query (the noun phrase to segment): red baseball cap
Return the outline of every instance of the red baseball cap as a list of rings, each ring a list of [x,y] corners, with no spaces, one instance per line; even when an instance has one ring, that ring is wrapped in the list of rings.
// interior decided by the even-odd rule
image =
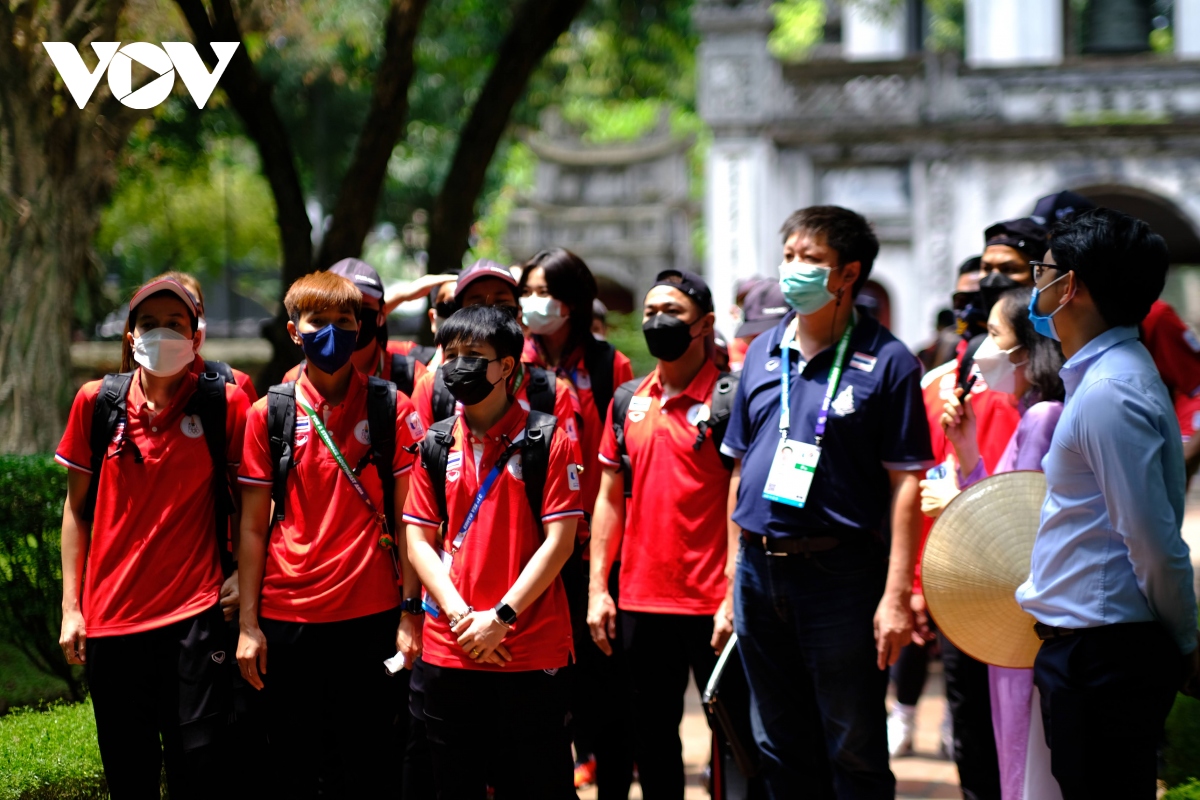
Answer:
[[[193,317],[199,317],[195,299],[183,285],[173,279],[161,279],[148,284],[143,287],[134,295],[129,304],[129,311],[131,315],[138,305],[150,296],[156,293],[166,291],[174,294],[181,299]]]
[[[515,290],[518,284],[516,279],[507,268],[493,261],[486,259],[482,259],[477,261],[459,275],[454,296],[457,301],[470,284],[476,281],[487,278],[495,278],[503,281]]]

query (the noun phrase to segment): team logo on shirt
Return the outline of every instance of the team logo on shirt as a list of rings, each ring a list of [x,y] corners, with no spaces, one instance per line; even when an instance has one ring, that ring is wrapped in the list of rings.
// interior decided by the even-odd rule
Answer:
[[[459,451],[449,453],[447,459],[447,467],[446,478],[447,482],[453,482],[459,480],[462,461],[462,453]]]
[[[294,431],[295,435],[294,443],[294,447],[297,448],[307,443],[311,428],[310,419],[306,416],[298,416],[295,421],[295,427]]]
[[[203,426],[198,415],[185,415],[181,420],[181,430],[185,436],[193,439],[202,437],[204,434]]]
[[[709,420],[711,411],[708,405],[702,403],[696,404],[690,407],[687,413],[687,420],[689,424],[695,426],[700,422]]]
[[[627,414],[628,421],[634,423],[642,421],[645,417],[645,412],[639,411],[632,411]]]
[[[357,441],[364,445],[370,445],[371,443],[368,422],[369,421],[364,419],[358,422],[354,429],[354,435]]]
[[[519,454],[515,454],[507,461],[507,469],[509,473],[515,479],[523,481],[523,470]]]
[[[124,436],[126,424],[126,418],[120,418],[114,430],[114,434],[111,441],[115,444],[119,444]]]
[[[211,657],[214,662],[219,665],[225,661],[226,655],[226,651],[217,651],[213,653],[212,652]]]
[[[425,431],[418,412],[414,411],[407,416],[406,420],[406,424],[411,437],[415,440],[419,440],[423,439]]]
[[[765,362],[764,367],[767,371],[774,371],[778,369],[780,365],[779,359],[771,358]]]
[[[877,357],[872,356],[860,352],[856,352],[851,356],[848,367],[870,373],[873,372],[877,362]]]
[[[564,428],[570,441],[578,441],[578,436],[575,423],[573,419],[568,418],[564,423]]]
[[[577,374],[575,384],[579,390],[585,389],[590,390],[592,386],[589,375],[585,372],[581,371]]]
[[[848,385],[841,392],[830,407],[839,416],[844,417],[855,412],[856,408],[854,404],[853,387]]]
[[[580,491],[580,485],[577,465],[569,463],[567,466],[568,485],[570,490],[576,492]]]

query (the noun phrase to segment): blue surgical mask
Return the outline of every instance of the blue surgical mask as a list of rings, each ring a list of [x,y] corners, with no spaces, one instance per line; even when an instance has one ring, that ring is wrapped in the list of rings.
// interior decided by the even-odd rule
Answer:
[[[779,266],[781,290],[788,304],[801,315],[814,314],[836,298],[827,290],[827,282],[832,268],[809,264],[798,261],[785,261]]]
[[[302,348],[309,363],[323,372],[331,374],[336,372],[348,362],[355,349],[358,333],[356,329],[341,329],[332,323],[314,332],[301,332]]]
[[[1064,306],[1060,305],[1051,313],[1047,315],[1040,314],[1037,309],[1041,289],[1035,286],[1028,308],[1029,318],[1036,332],[1043,336],[1057,341],[1061,341],[1054,322],[1053,318]],[[1064,274],[1050,283],[1044,288],[1048,288],[1066,277],[1068,273],[1064,272]]]

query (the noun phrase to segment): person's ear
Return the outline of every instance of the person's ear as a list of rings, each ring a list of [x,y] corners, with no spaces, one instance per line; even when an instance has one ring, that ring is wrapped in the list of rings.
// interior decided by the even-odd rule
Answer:
[[[303,341],[300,336],[295,322],[289,320],[287,323],[287,329],[289,336],[295,345],[299,347],[303,347]]]
[[[697,335],[700,339],[707,337],[714,332],[715,320],[715,314],[710,312],[700,317],[698,321],[701,325],[700,330]]]
[[[515,357],[507,356],[502,363],[502,370],[507,363],[508,367],[508,371],[504,376],[504,380],[507,381],[515,375],[515,370],[517,361]]]
[[[1079,295],[1081,284],[1078,282],[1075,271],[1068,271],[1066,279],[1063,281],[1064,287],[1063,291],[1058,300],[1058,306],[1062,306]]]
[[[841,283],[835,292],[839,301],[852,292],[853,288],[861,273],[861,261],[854,261],[846,264],[840,269],[841,277]]]
[[[201,334],[198,328],[193,332],[192,342],[193,344],[193,352],[196,353],[199,351],[201,344]]]

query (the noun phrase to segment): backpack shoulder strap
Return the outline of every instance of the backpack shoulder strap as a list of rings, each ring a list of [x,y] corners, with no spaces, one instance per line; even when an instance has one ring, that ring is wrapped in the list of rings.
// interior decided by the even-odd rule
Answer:
[[[432,418],[437,421],[455,417],[455,399],[446,386],[442,370],[440,368],[435,371],[431,396],[431,402]]]
[[[424,365],[428,365],[436,353],[436,347],[427,345],[416,345],[410,351],[408,355]]]
[[[426,471],[430,480],[436,503],[443,525],[447,522],[446,487],[446,478],[448,455],[454,443],[453,430],[456,419],[453,415],[434,423],[428,428],[420,447],[422,466]]]
[[[397,411],[397,387],[393,382],[369,376],[367,403],[368,429],[373,460],[383,489],[384,509],[389,531],[394,534],[396,530],[395,499],[395,481],[393,470],[396,448],[395,428]]]
[[[267,422],[272,469],[272,498],[275,504],[274,522],[281,522],[285,515],[287,473],[293,465],[293,450],[296,419],[295,406],[295,382],[287,382],[270,387],[268,391]]]
[[[613,393],[612,405],[613,415],[613,431],[618,447],[618,452],[621,462],[621,467],[625,477],[625,497],[632,497],[632,471],[631,462],[625,446],[625,425],[631,401],[643,380],[636,378],[622,384]]]
[[[207,373],[215,373],[223,377],[226,383],[230,385],[237,385],[236,377],[230,365],[226,362],[209,360],[204,360],[204,371]]]
[[[89,441],[91,453],[90,467],[91,473],[88,489],[81,514],[87,521],[94,519],[100,475],[106,458],[108,446],[115,434],[117,427],[126,417],[127,396],[133,376],[133,372],[106,374],[93,409],[92,422]]]
[[[740,376],[733,373],[721,373],[714,386],[709,418],[696,423],[699,433],[695,448],[699,450],[707,431],[711,431],[713,443],[719,453],[732,411],[733,402]],[[721,458],[727,469],[733,469],[733,459],[721,453]]]
[[[412,396],[414,384],[415,359],[410,355],[394,353],[391,358],[391,381],[399,391],[408,396]]]
[[[185,408],[185,414],[199,416],[212,464],[212,481],[215,503],[217,546],[223,573],[226,577],[233,573],[233,556],[228,536],[230,519],[235,509],[228,477],[226,453],[227,449],[226,428],[227,405],[226,398],[226,379],[217,371],[208,371],[206,361],[206,371],[199,376],[196,389]]]
[[[554,373],[548,370],[536,367],[527,366],[529,373],[527,392],[527,397],[532,411],[537,411],[547,414],[553,414],[555,408],[556,386],[556,377]]]
[[[544,492],[548,474],[549,453],[558,419],[553,415],[533,410],[529,412],[526,423],[524,444],[520,452],[523,479],[527,498],[538,530],[542,530],[542,518],[544,499]]]
[[[587,345],[584,352],[584,362],[589,374],[592,394],[602,422],[614,393],[614,382],[616,350],[610,343],[593,338]]]

